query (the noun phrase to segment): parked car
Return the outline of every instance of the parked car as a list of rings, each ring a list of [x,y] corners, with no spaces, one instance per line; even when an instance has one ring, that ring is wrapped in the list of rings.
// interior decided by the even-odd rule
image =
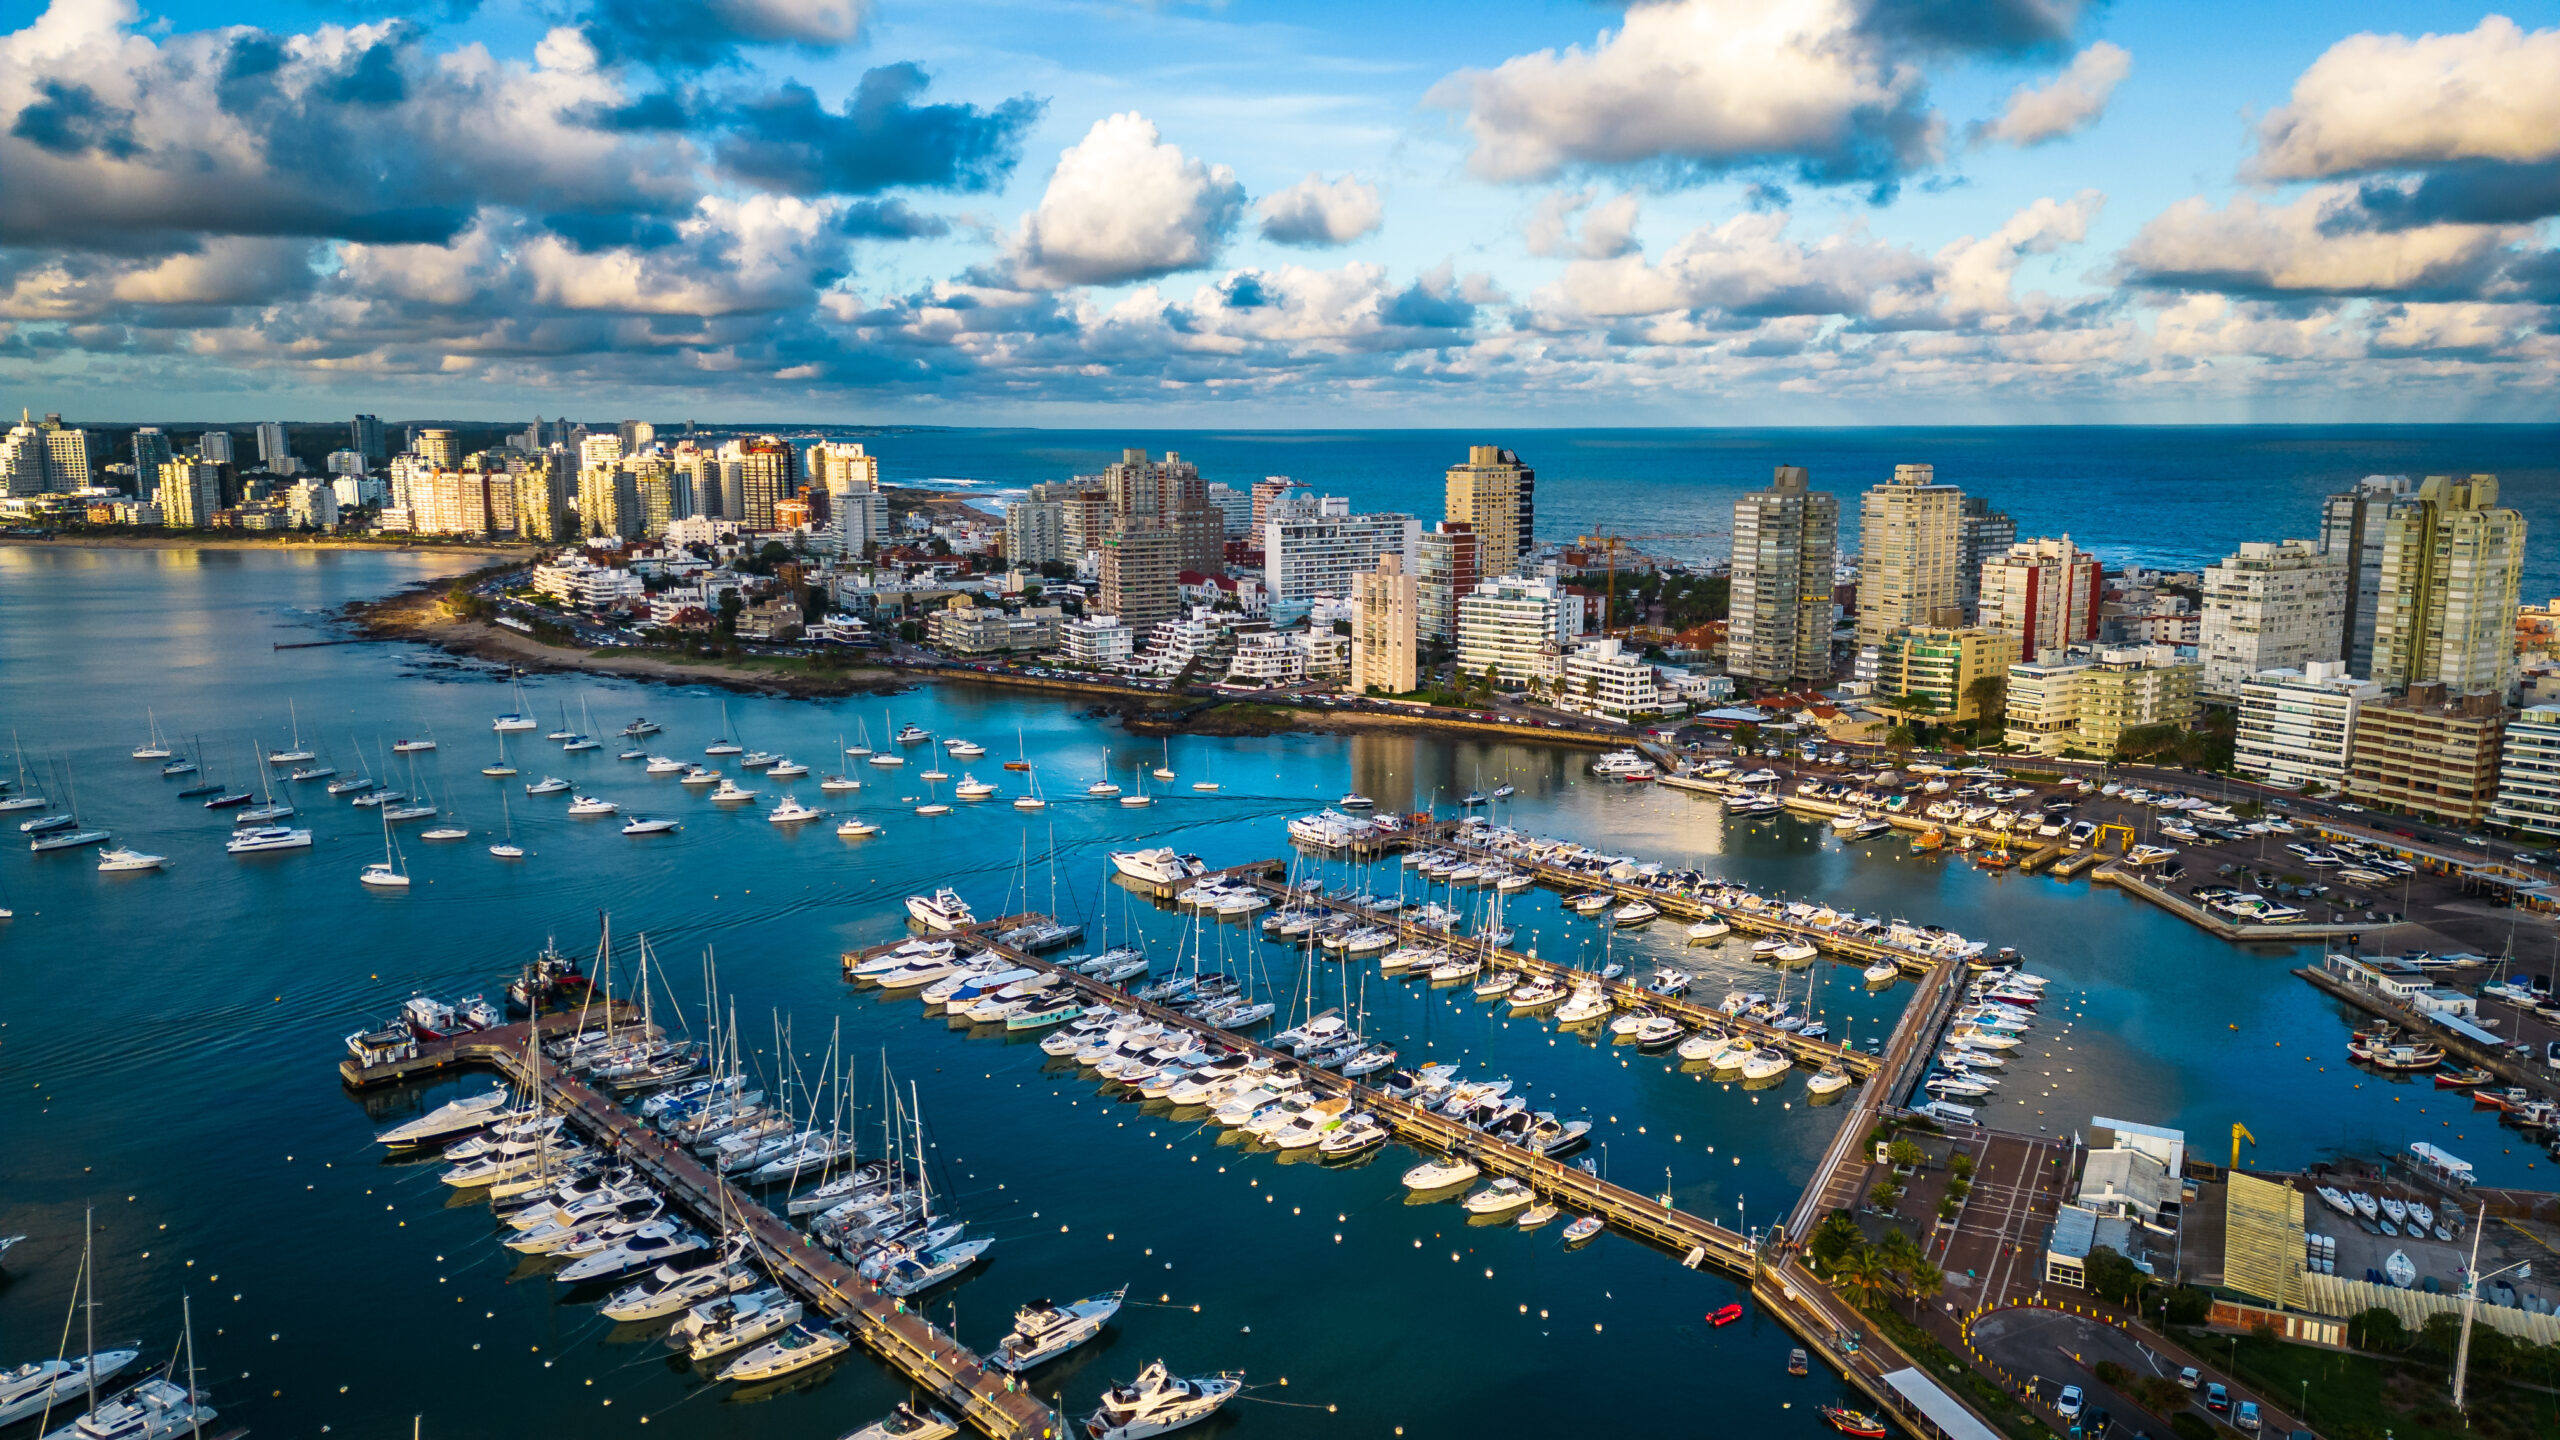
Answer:
[[[2238,1406],[2232,1422],[2236,1428],[2243,1432],[2257,1432],[2262,1427],[2256,1401],[2242,1401]]]
[[[2201,1383],[2200,1373],[2196,1367],[2189,1366],[2182,1369],[2177,1377],[2179,1385],[2191,1391],[2198,1389]]]
[[[2083,1407],[2083,1392],[2078,1385],[2066,1385],[2055,1402],[2055,1410],[2062,1417],[2068,1419],[2079,1415]]]
[[[2230,1399],[2226,1388],[2219,1382],[2208,1382],[2205,1387],[2205,1402],[2209,1410],[2218,1414],[2227,1414],[2230,1410]]]

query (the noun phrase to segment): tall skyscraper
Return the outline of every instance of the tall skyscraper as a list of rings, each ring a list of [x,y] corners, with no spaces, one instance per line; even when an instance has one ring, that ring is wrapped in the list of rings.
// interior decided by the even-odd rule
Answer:
[[[281,422],[259,422],[254,429],[259,462],[262,466],[273,467],[278,462],[292,457],[285,424]]]
[[[1062,559],[1072,564],[1101,549],[1109,530],[1111,514],[1107,494],[1098,476],[1087,476],[1064,482],[1043,482],[1032,486],[1031,499],[1059,504]]]
[[[1143,449],[1128,449],[1102,476],[1111,529],[1102,546],[1103,610],[1117,615],[1137,633],[1178,613],[1177,579],[1182,572],[1223,574],[1223,518],[1207,505],[1206,488],[1196,468],[1169,450],[1161,461],[1151,459]]]
[[[1982,569],[1987,562],[2006,553],[2018,538],[2015,518],[1993,509],[1986,497],[1966,496],[1962,501],[1959,538],[1959,586],[1967,624],[1980,623]]]
[[[1417,641],[1418,599],[1416,580],[1398,554],[1379,556],[1374,570],[1358,575],[1352,582],[1353,630],[1350,654],[1350,690],[1361,694],[1373,688],[1394,695],[1412,691],[1418,684]]]
[[[164,525],[171,528],[201,528],[209,524],[214,511],[221,508],[222,473],[220,465],[208,459],[174,460],[161,466],[157,495]]]
[[[1174,522],[1156,516],[1138,516],[1115,520],[1101,547],[1100,612],[1117,616],[1136,635],[1145,635],[1159,623],[1179,616],[1178,575],[1188,568],[1182,561],[1188,538]]]
[[[22,421],[0,438],[0,494],[16,496],[41,494],[46,491],[49,468],[43,435],[22,413]]]
[[[1515,451],[1495,446],[1470,446],[1468,460],[1446,471],[1445,519],[1469,525],[1478,537],[1480,566],[1488,577],[1515,574],[1525,556],[1534,546],[1534,471],[1521,463]]]
[[[2290,540],[2277,543],[2250,542],[2203,573],[2199,695],[2237,703],[2259,671],[2294,670],[2338,659],[2349,575],[2342,556],[2323,552],[2315,540]]]
[[[2372,475],[2363,478],[2352,491],[2326,497],[2322,509],[2321,550],[2341,560],[2346,570],[2345,601],[2339,655],[2346,661],[2349,674],[2371,678],[2376,615],[2380,607],[2383,541],[2382,519],[2393,505],[2408,498],[2414,484],[2407,475]]]
[[[617,432],[624,455],[634,454],[651,444],[654,439],[654,426],[648,422],[635,420],[626,420],[618,423]]]
[[[738,461],[737,519],[751,530],[775,529],[775,504],[792,496],[799,482],[797,451],[777,438],[767,434],[745,442],[733,442],[722,450],[722,458]]]
[[[2456,697],[2504,692],[2515,665],[2514,628],[2527,526],[2518,511],[2498,506],[2498,481],[2494,475],[2426,476],[2412,498],[2393,502],[2382,520],[2383,552],[2373,646],[2373,681],[2393,690],[2438,683]]]
[[[1473,592],[1482,576],[1478,556],[1477,539],[1469,525],[1444,522],[1417,535],[1415,576],[1418,593],[1417,632],[1422,639],[1437,645],[1455,644],[1457,599]]]
[[[514,508],[517,532],[527,538],[551,542],[569,538],[575,533],[569,517],[571,487],[566,481],[567,463],[564,455],[541,454],[530,457],[525,465],[512,476],[515,492]]]
[[[376,415],[360,414],[354,416],[350,426],[350,443],[348,447],[364,457],[368,464],[378,464],[388,459],[387,441],[382,422]]]
[[[1066,552],[1063,532],[1064,506],[1055,499],[1027,498],[1007,504],[1005,515],[1004,553],[1009,564],[1017,568],[1034,567],[1064,561]]]
[[[1978,576],[1980,626],[2018,636],[2021,654],[2027,663],[2058,664],[2068,646],[2095,641],[2099,631],[2103,585],[2100,565],[2095,556],[2079,550],[2065,537],[2014,543],[1982,564]]]
[[[174,450],[167,435],[157,427],[145,426],[137,429],[133,436],[135,491],[138,498],[147,498],[155,486],[162,467],[175,458]]]
[[[825,496],[830,520],[839,535],[841,556],[861,557],[868,547],[887,541],[887,501],[880,483],[879,458],[870,456],[860,443],[822,442],[807,450],[807,477],[810,485]]]
[[[1747,494],[1735,503],[1729,634],[1729,671],[1734,674],[1774,683],[1826,683],[1831,675],[1830,643],[1838,521],[1837,497],[1810,489],[1805,467],[1778,466],[1768,489]]]
[[[46,490],[57,493],[86,489],[96,484],[100,457],[93,451],[91,436],[80,428],[63,426],[59,414],[49,414],[39,427],[44,446],[47,467]]]
[[[1897,630],[1962,622],[1959,570],[1962,493],[1956,486],[1936,484],[1931,464],[1897,464],[1892,480],[1865,491],[1861,499],[1857,637],[1859,646],[1880,646]]]
[[[452,430],[430,428],[416,431],[414,451],[436,469],[455,469],[459,467],[462,457],[459,438]]]
[[[206,431],[199,435],[197,443],[197,453],[203,460],[220,465],[236,464],[234,438],[230,432],[216,429]]]

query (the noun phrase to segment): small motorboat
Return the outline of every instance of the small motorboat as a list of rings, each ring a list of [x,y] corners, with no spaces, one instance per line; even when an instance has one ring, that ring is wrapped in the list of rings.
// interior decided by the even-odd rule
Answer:
[[[1809,1357],[1807,1351],[1800,1347],[1791,1349],[1787,1364],[1787,1373],[1793,1376],[1804,1376],[1810,1374]]]
[[[1742,1319],[1744,1315],[1744,1307],[1738,1302],[1731,1302],[1709,1313],[1704,1317],[1710,1324],[1719,1328]]]
[[[959,1432],[956,1424],[940,1412],[919,1402],[901,1402],[886,1418],[848,1433],[842,1440],[942,1440]]]
[[[1884,1422],[1878,1417],[1844,1406],[1821,1406],[1819,1413],[1836,1431],[1867,1440],[1883,1440],[1887,1433]]]
[[[1568,1225],[1563,1233],[1563,1240],[1569,1245],[1580,1245],[1597,1236],[1605,1227],[1605,1221],[1597,1215],[1588,1215],[1578,1218]]]

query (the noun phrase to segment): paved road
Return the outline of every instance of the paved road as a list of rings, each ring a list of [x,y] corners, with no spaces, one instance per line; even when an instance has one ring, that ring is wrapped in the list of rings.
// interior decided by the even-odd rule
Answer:
[[[2203,1382],[2224,1382],[2234,1402],[2253,1399],[2261,1406],[2262,1434],[2283,1435],[2299,1424],[2288,1409],[2247,1389],[2200,1358],[2089,1316],[2064,1311],[2021,1307],[1983,1316],[1972,1328],[1974,1347],[2024,1384],[2036,1380],[2034,1399],[2038,1412],[2060,1431],[2068,1426],[2050,1407],[2064,1385],[2081,1386],[2086,1404],[2110,1411],[2113,1437],[2141,1435],[2166,1440],[2169,1415],[2146,1410],[2138,1400],[2098,1381],[2093,1367],[2111,1359],[2138,1377],[2175,1377],[2183,1366],[2193,1365],[2200,1370],[2199,1387],[2181,1408],[2215,1420],[2202,1404]]]

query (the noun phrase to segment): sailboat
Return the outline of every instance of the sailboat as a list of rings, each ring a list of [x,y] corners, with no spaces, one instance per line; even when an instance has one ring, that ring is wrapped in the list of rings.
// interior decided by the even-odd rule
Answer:
[[[510,712],[494,717],[492,728],[502,736],[508,732],[535,730],[538,724],[526,711],[521,694],[520,671],[511,674],[510,685],[515,704]]]
[[[16,794],[0,796],[0,812],[45,808],[45,796],[25,794],[26,776],[24,765],[23,750],[18,741],[14,727],[12,733],[12,742],[17,764]]]
[[[1195,792],[1212,793],[1219,791],[1221,787],[1219,782],[1207,779],[1202,779],[1192,783],[1190,788]]]
[[[525,853],[522,847],[514,843],[512,833],[511,810],[507,803],[508,797],[502,788],[502,816],[504,820],[504,839],[489,846],[489,852],[494,856],[506,859],[521,859]]]
[[[21,832],[34,834],[29,846],[31,853],[78,848],[104,842],[110,838],[109,831],[84,827],[78,819],[76,791],[71,784],[66,766],[65,776],[66,811],[63,815],[22,823]],[[59,821],[48,826],[47,821]]]
[[[861,788],[861,781],[849,774],[840,772],[827,775],[820,783],[819,787],[822,793],[829,794],[849,793]],[[850,756],[856,752],[846,745],[840,731],[839,738],[839,753]]]
[[[1177,778],[1176,773],[1170,766],[1169,737],[1164,740],[1163,763],[1153,770],[1153,776],[1160,781],[1171,781]]]
[[[519,772],[508,759],[505,744],[505,727],[500,726],[498,739],[499,747],[498,759],[492,764],[483,768],[481,773],[491,778],[507,778],[515,775]]]
[[[1009,771],[1027,771],[1032,768],[1027,758],[1027,748],[1024,742],[1022,728],[1017,726],[1017,739],[1018,757],[1016,761],[1004,762],[1003,768]]]
[[[563,753],[571,753],[600,748],[601,742],[591,737],[592,722],[587,699],[581,698],[581,728],[563,743]]]
[[[840,747],[847,758],[860,758],[870,756],[873,752],[868,740],[867,723],[857,719],[858,734],[855,743],[849,746],[843,746],[840,734]]]
[[[704,753],[710,756],[735,755],[743,752],[743,747],[734,740],[734,727],[730,719],[728,706],[724,700],[722,704],[723,725],[721,738],[705,748]]]
[[[939,759],[928,758],[927,767],[919,773],[918,778],[930,784],[949,779],[948,774],[940,768]],[[927,750],[930,757],[933,751]]]
[[[360,876],[360,883],[372,888],[406,890],[411,883],[399,856],[386,811],[382,822],[386,851],[384,860],[368,864]]]
[[[146,708],[148,735],[145,743],[135,748],[131,753],[133,758],[139,760],[168,760],[172,754],[157,728],[156,714]]]
[[[1046,801],[1040,794],[1035,771],[1031,773],[1029,784],[1029,792],[1013,801],[1014,809],[1026,811],[1037,811],[1045,809]]]
[[[1124,794],[1119,797],[1119,804],[1126,808],[1145,808],[1154,804],[1154,799],[1143,791],[1143,774],[1138,766],[1133,766],[1133,783],[1137,786],[1133,793]]]
[[[75,1395],[85,1395],[89,1412],[98,1410],[98,1384],[139,1358],[139,1349],[96,1350],[94,1319],[94,1255],[92,1221],[84,1215],[84,1248],[74,1296],[87,1312],[85,1355],[76,1361],[66,1357],[26,1365],[0,1376],[0,1425],[9,1425],[28,1417],[50,1412]]]
[[[926,816],[937,816],[951,813],[952,806],[940,801],[937,791],[931,793],[928,803],[917,806],[915,813]],[[937,772],[925,772],[929,783],[943,777]]]
[[[272,770],[261,768],[259,772],[261,780],[262,802],[259,806],[242,809],[234,816],[235,824],[245,826],[269,824],[292,816],[296,810],[289,797],[279,802],[272,792]],[[257,749],[253,742],[253,760]],[[276,757],[270,755],[270,762]]]
[[[266,758],[269,765],[301,764],[316,759],[314,752],[304,749],[299,739],[298,722],[298,711],[289,700],[289,710],[293,731],[293,740],[286,750],[270,753]]]
[[[1121,794],[1121,788],[1108,779],[1107,753],[1104,774],[1090,785],[1086,787],[1085,793],[1090,798],[1111,798]]]

